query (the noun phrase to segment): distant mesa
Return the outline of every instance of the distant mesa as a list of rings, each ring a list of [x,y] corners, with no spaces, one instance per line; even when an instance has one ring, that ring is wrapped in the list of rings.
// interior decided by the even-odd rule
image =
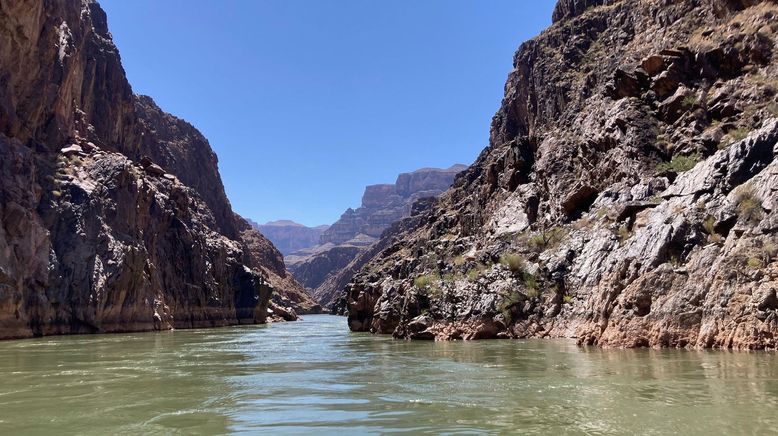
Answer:
[[[257,228],[274,243],[285,256],[285,263],[297,280],[320,297],[323,305],[330,304],[337,292],[334,284],[350,279],[352,266],[347,268],[353,261],[372,246],[390,225],[411,215],[412,207],[417,200],[438,196],[450,187],[456,175],[469,167],[460,163],[447,168],[423,168],[399,175],[394,184],[379,184],[367,186],[363,194],[360,207],[347,209],[336,222],[329,226],[310,228],[288,220],[273,221]],[[318,239],[311,240],[318,233]],[[331,284],[322,287],[325,282]]]
[[[257,230],[268,238],[278,249],[285,256],[295,251],[313,246],[318,244],[321,234],[330,227],[325,225],[314,227],[308,227],[299,223],[289,220],[279,220],[268,222],[264,224],[259,224],[250,220],[250,224]]]
[[[342,215],[340,219],[321,234],[320,244],[328,243],[341,244],[361,234],[377,239],[389,225],[402,218],[410,215],[411,206],[416,200],[427,197],[435,197],[450,187],[453,182],[455,175],[467,168],[465,165],[457,164],[445,169],[433,168],[424,168],[408,173],[399,174],[394,184],[380,184],[367,186],[363,194],[361,207],[354,209],[349,208]]]

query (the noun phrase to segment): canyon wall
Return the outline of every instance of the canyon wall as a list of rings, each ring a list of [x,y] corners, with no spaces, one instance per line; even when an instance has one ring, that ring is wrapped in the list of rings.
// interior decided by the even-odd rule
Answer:
[[[361,235],[366,235],[372,238],[378,238],[387,227],[396,221],[408,215],[412,203],[417,199],[436,196],[447,189],[451,184],[455,175],[464,170],[467,166],[457,164],[446,169],[428,168],[423,168],[410,173],[404,173],[399,175],[394,184],[383,184],[366,186],[360,207],[356,209],[347,209],[338,220],[322,233],[319,244],[341,244]]]
[[[130,331],[213,326],[265,322],[271,307],[272,274],[281,274],[283,263],[268,264],[268,257],[253,256],[240,234],[243,220],[233,214],[218,172],[216,157],[205,138],[190,124],[162,111],[149,97],[135,95],[126,79],[117,49],[108,30],[106,15],[96,2],[84,0],[7,0],[0,4],[0,135],[0,339],[52,334]],[[285,294],[285,289],[277,288],[275,294]],[[257,234],[263,244],[272,245]]]
[[[268,238],[278,249],[285,256],[297,251],[318,245],[322,234],[329,226],[325,225],[313,227],[308,227],[290,220],[281,220],[277,221],[273,221],[263,224],[251,223],[253,227]]]
[[[457,164],[445,169],[431,168],[424,168],[408,173],[403,173],[398,176],[394,184],[385,184],[366,186],[360,206],[356,210],[349,208],[340,219],[322,233],[320,245],[294,252],[285,258],[288,267],[295,277],[307,288],[313,290],[313,297],[325,307],[330,307],[338,297],[343,285],[350,280],[354,272],[364,264],[362,254],[369,250],[387,228],[399,220],[410,215],[413,204],[420,199],[435,197],[450,187],[456,175],[468,167]]]
[[[493,118],[489,144],[470,168],[432,205],[385,234],[377,251],[346,286],[339,307],[348,313],[351,330],[391,334],[398,338],[421,339],[567,337],[584,344],[611,347],[665,347],[775,349],[778,335],[778,177],[778,62],[774,53],[778,35],[778,4],[773,1],[741,0],[608,0],[559,0],[550,28],[518,48],[500,109]]]

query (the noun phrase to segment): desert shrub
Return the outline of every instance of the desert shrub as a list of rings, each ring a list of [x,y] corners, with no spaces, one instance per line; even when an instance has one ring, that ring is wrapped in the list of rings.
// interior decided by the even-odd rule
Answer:
[[[480,262],[473,268],[469,269],[466,275],[469,282],[473,282],[484,272],[490,267]]]
[[[693,168],[703,157],[698,153],[689,156],[679,155],[673,156],[670,162],[664,162],[657,165],[657,170],[660,172],[670,172],[679,173],[687,171]]]
[[[759,269],[764,267],[764,264],[762,260],[758,258],[754,257],[749,257],[746,262],[746,264],[747,268],[752,269]]]
[[[737,206],[738,216],[741,221],[755,225],[761,221],[764,213],[761,202],[756,193],[752,185],[748,184],[739,189],[734,199]]]
[[[591,227],[594,223],[593,219],[589,217],[582,217],[571,224],[571,227],[575,230],[582,230]]]
[[[570,295],[564,295],[563,298],[563,303],[568,304],[572,303],[573,299],[574,298]]]
[[[699,101],[699,99],[696,94],[691,94],[684,97],[684,98],[682,102],[683,107],[688,109],[698,105]]]
[[[705,231],[708,235],[711,235],[715,233],[715,221],[716,223],[715,217],[714,217],[710,215],[703,221],[703,227]]]
[[[464,256],[460,255],[461,256],[456,256],[453,260],[453,264],[456,266],[461,266],[465,264],[466,262],[466,260]]]
[[[435,284],[440,280],[439,276],[432,274],[428,274],[420,276],[415,278],[413,283],[415,288],[422,289],[428,288]]]
[[[527,242],[530,247],[534,249],[541,249],[545,247],[545,242],[543,238],[540,234],[535,234],[531,236],[530,236]]]
[[[620,241],[623,242],[630,238],[630,237],[632,233],[628,226],[626,225],[621,225],[618,229],[617,233]]]
[[[749,132],[749,129],[745,128],[738,128],[729,132],[728,135],[734,142],[739,141],[744,139],[748,136]]]
[[[534,250],[543,252],[547,249],[553,248],[561,242],[567,234],[567,230],[563,227],[555,226],[548,228],[543,228],[531,235],[529,237],[526,241],[527,245]]]
[[[769,262],[775,259],[778,254],[778,245],[769,241],[762,244],[762,253],[764,257],[766,262]]]
[[[521,301],[521,295],[516,291],[512,291],[509,295],[505,296],[505,297],[501,302],[498,308],[499,312],[507,319],[511,319],[512,317],[511,309],[513,306]]]
[[[536,276],[528,271],[524,271],[521,275],[521,279],[525,286],[527,295],[531,297],[535,297],[539,295],[539,290]]]
[[[742,127],[729,131],[725,137],[719,145],[719,148],[722,149],[727,147],[733,144],[746,138],[750,132],[750,130]]]
[[[706,234],[708,234],[708,238],[711,242],[719,244],[722,240],[722,236],[718,234],[715,230],[715,225],[716,221],[715,217],[709,215],[703,222],[703,228]]]
[[[443,279],[437,274],[427,274],[414,278],[414,287],[421,291],[426,291],[427,295],[428,295],[434,298],[439,298],[443,295],[443,291],[440,285],[440,281]]]
[[[515,274],[520,273],[524,271],[526,267],[526,262],[523,256],[515,253],[504,253],[500,258],[500,263],[508,267],[511,272]]]
[[[434,252],[432,252],[427,255],[423,257],[422,258],[422,265],[428,268],[433,268],[437,267],[438,261],[439,260],[438,255]]]

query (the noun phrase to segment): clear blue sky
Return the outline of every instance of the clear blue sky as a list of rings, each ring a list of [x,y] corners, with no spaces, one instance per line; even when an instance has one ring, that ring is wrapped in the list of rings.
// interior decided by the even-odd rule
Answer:
[[[456,163],[470,164],[487,144],[490,121],[502,98],[504,82],[512,66],[512,56],[519,44],[548,26],[555,0],[325,0],[101,0],[134,92],[152,96],[163,109],[194,124],[207,137],[219,157],[221,175],[235,212],[259,222],[288,218],[310,226],[334,222],[346,208],[358,206],[365,185],[393,182],[397,174],[428,166],[446,167]]]

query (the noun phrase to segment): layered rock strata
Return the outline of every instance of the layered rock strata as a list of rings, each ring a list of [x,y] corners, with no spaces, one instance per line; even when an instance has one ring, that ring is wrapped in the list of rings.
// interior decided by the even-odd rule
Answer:
[[[355,210],[350,208],[343,214],[339,220],[321,234],[321,244],[307,249],[296,251],[285,257],[286,263],[292,273],[306,288],[311,289],[314,297],[323,307],[331,307],[338,297],[343,285],[350,280],[356,270],[363,265],[366,260],[362,253],[373,252],[370,248],[378,239],[386,229],[399,220],[411,214],[413,204],[422,199],[435,197],[450,187],[456,175],[467,167],[463,165],[454,165],[446,169],[423,168],[410,173],[399,174],[394,184],[371,185],[365,188],[361,207]]]
[[[576,338],[579,343],[612,347],[662,347],[775,349],[778,335],[778,217],[775,206],[778,199],[778,62],[774,53],[778,35],[778,5],[772,1],[741,0],[663,1],[594,1],[560,0],[550,28],[518,48],[501,107],[493,119],[489,145],[437,203],[381,242],[384,248],[368,261],[346,288],[342,301],[352,330],[391,334],[399,338],[422,339],[564,337]]]
[[[0,2],[0,196],[0,339],[53,334],[152,330],[266,322],[272,291],[270,271],[280,271],[279,267],[253,257],[239,231],[242,221],[233,215],[217,169],[217,159],[204,137],[191,125],[160,110],[150,98],[133,94],[107,27],[106,15],[96,2],[84,0],[12,0]]]
[[[326,225],[313,227],[308,227],[292,221],[286,220],[274,221],[263,224],[257,224],[252,222],[252,226],[259,231],[265,236],[277,247],[281,254],[285,256],[300,250],[310,248],[318,245],[322,234],[329,226]]]

